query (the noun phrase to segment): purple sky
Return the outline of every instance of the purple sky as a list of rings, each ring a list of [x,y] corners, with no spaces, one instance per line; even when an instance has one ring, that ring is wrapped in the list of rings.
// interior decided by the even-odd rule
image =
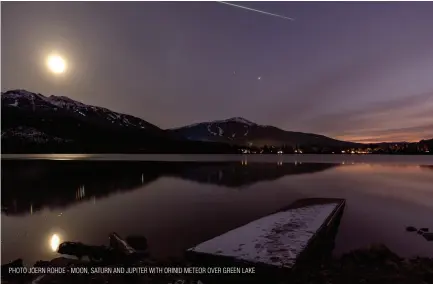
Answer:
[[[414,141],[433,136],[433,3],[425,2],[352,3],[274,2],[243,2],[238,4],[295,18],[294,22],[213,2],[146,2],[2,2],[1,7],[1,91],[18,88],[50,95],[64,95],[83,102],[138,116],[163,128],[170,128],[198,122],[241,116],[258,123],[272,125],[288,130],[312,132],[352,141]],[[69,71],[58,78],[48,73],[45,66],[45,57],[53,50],[66,57]]]

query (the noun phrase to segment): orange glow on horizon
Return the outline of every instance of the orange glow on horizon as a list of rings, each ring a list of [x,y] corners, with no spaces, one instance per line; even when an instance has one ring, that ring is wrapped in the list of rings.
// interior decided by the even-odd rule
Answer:
[[[397,135],[393,134],[394,135],[384,135],[372,137],[366,136],[354,136],[346,135],[336,136],[336,139],[340,140],[353,142],[357,143],[370,144],[380,143],[391,142],[407,142],[411,143],[414,142],[418,142],[424,139],[432,139],[430,138],[425,138],[418,136],[414,136],[401,134]]]

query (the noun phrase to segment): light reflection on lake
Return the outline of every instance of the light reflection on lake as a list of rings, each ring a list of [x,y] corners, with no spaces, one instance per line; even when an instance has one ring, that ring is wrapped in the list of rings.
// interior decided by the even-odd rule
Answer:
[[[433,230],[433,166],[354,162],[329,164],[325,163],[287,162],[284,157],[274,157],[272,162],[260,163],[243,158],[237,161],[225,162],[187,162],[96,161],[2,161],[2,264],[21,256],[28,264],[40,259],[49,259],[55,256],[52,248],[59,242],[67,240],[99,245],[108,243],[108,234],[114,231],[123,236],[141,234],[147,236],[151,251],[156,257],[177,256],[185,249],[210,238],[272,212],[293,202],[298,199],[312,197],[334,197],[347,199],[347,205],[337,237],[335,253],[338,254],[374,243],[384,243],[403,256],[433,256],[433,244],[415,233],[405,232],[405,226],[427,227]]]

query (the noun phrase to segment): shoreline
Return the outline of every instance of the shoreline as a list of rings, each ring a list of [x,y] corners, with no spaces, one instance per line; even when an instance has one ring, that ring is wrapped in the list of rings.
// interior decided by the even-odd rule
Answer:
[[[429,166],[433,165],[433,158],[429,155],[387,155],[373,154],[369,155],[357,154],[285,154],[281,155],[275,154],[1,154],[1,159],[5,161],[24,161],[28,160],[55,161],[131,161],[154,162],[239,162],[246,161],[250,162],[267,163],[279,162],[284,163],[329,163],[347,165],[359,163],[372,164],[381,164],[422,165]]]

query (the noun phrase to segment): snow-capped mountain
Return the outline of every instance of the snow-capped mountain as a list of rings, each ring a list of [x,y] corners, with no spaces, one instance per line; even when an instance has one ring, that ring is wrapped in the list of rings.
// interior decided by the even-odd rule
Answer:
[[[120,113],[104,108],[85,104],[63,96],[46,96],[24,90],[11,90],[1,94],[1,114],[2,122],[1,137],[2,153],[154,153],[236,153],[240,150],[226,144],[206,143],[190,141],[170,131],[164,130],[142,119],[129,115]]]
[[[236,117],[228,119],[209,122],[197,123],[179,128],[171,129],[171,131],[182,135],[190,140],[207,141],[226,142],[239,145],[254,146],[261,146],[265,145],[272,146],[280,146],[285,145],[289,146],[304,145],[317,145],[333,147],[354,144],[353,143],[336,140],[325,136],[315,134],[287,131],[271,126],[258,124],[241,117]]]
[[[47,97],[40,94],[33,93],[23,90],[11,90],[1,94],[2,107],[13,108],[35,112],[47,112],[68,113],[69,115],[78,116],[86,119],[119,126],[128,127],[134,127],[149,130],[160,130],[158,127],[136,117],[111,111],[105,108],[87,105],[64,96],[54,96],[54,95]]]
[[[109,110],[105,108],[88,105],[62,96],[47,96],[22,90],[14,90],[1,93],[2,113],[2,152],[23,151],[32,147],[44,147],[48,149],[60,148],[64,151],[71,151],[69,147],[76,149],[93,149],[112,149],[116,148],[129,149],[147,148],[160,144],[162,140],[170,140],[167,132],[139,118]]]
[[[353,148],[367,146],[362,144],[336,140],[322,135],[282,130],[276,127],[258,124],[241,117],[234,117],[229,119],[198,123],[175,129],[164,130],[144,120],[133,116],[112,111],[106,108],[88,105],[63,96],[47,96],[22,90],[14,90],[1,93],[1,116],[2,122],[1,137],[3,153],[58,152],[105,153],[239,153],[244,146],[261,147],[265,145],[279,147],[287,149],[298,147],[306,149],[312,153],[338,151],[342,148]],[[424,140],[419,142],[421,149],[431,149],[433,140]]]
[[[33,93],[23,90],[12,90],[2,93],[1,94],[1,99],[2,107],[10,107],[29,110],[49,110],[55,107],[52,103],[50,103],[49,99],[44,96],[40,94]]]
[[[197,123],[179,128],[171,129],[171,131],[178,133],[191,140],[209,140],[214,141],[239,140],[240,137],[247,137],[251,128],[259,125],[240,117],[234,117],[229,119],[210,122]]]

